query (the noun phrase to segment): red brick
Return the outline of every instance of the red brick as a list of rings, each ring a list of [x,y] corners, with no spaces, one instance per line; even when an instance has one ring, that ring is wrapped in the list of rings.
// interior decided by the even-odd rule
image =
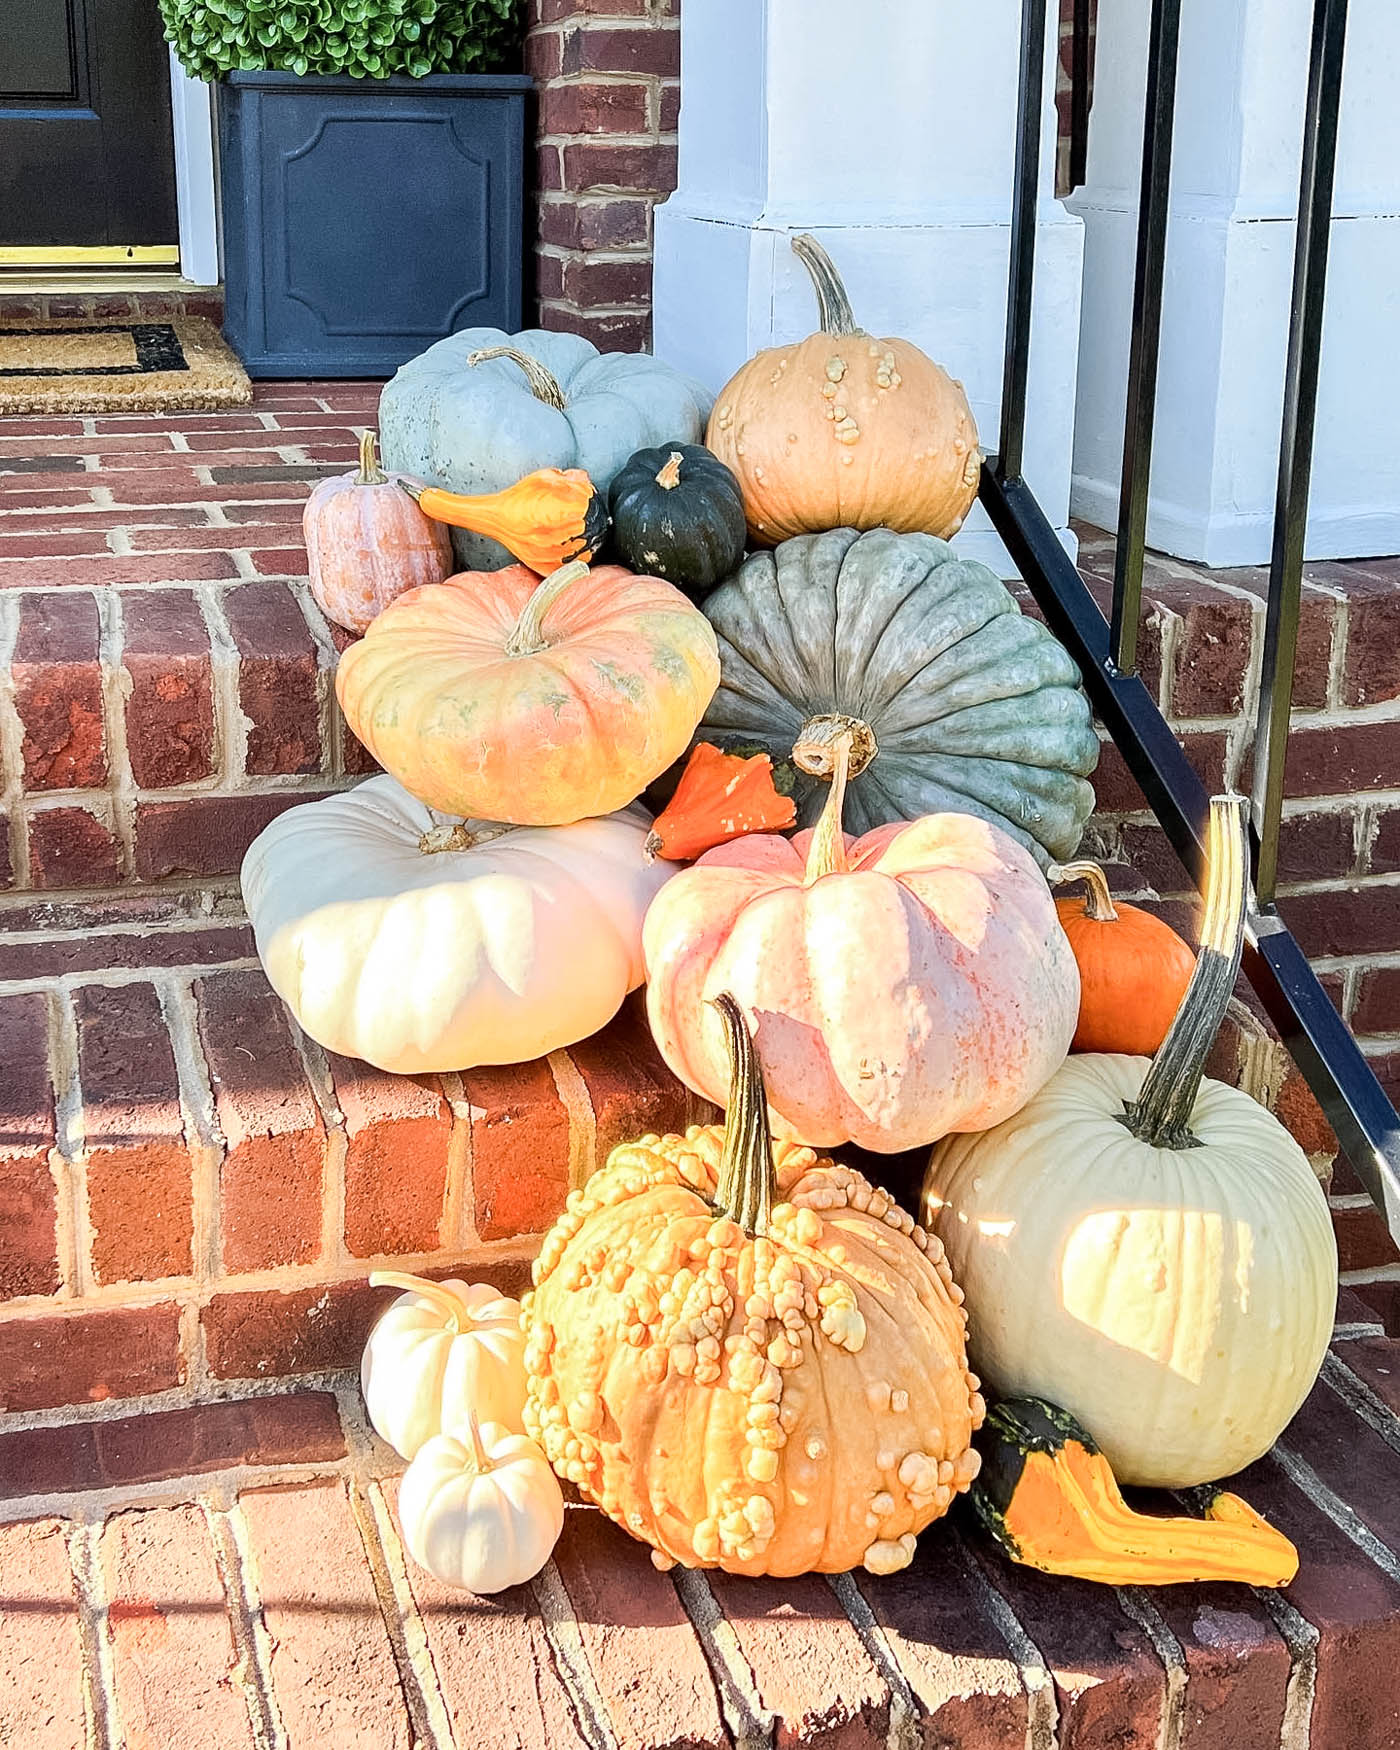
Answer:
[[[656,1573],[647,1548],[592,1509],[568,1510],[554,1559],[576,1614],[585,1653],[605,1702],[619,1750],[655,1750],[656,1745],[686,1746],[688,1750],[719,1750],[729,1744],[715,1690],[698,1638],[669,1579]]]
[[[136,811],[136,873],[138,880],[153,881],[179,874],[212,875],[235,873],[249,845],[261,830],[287,808],[320,799],[325,791],[283,791],[260,795],[203,796],[173,801],[138,803]]]
[[[1193,884],[1164,831],[1154,821],[1145,823],[1125,822],[1120,830],[1123,853],[1135,881],[1159,893],[1179,893],[1193,891]]]
[[[1092,779],[1099,809],[1105,812],[1136,812],[1146,809],[1146,801],[1116,747],[1106,740],[1102,745],[1099,763]],[[1224,787],[1228,755],[1228,739],[1223,729],[1182,733],[1178,738],[1191,765],[1211,792],[1216,793]]]
[[[106,1626],[111,1651],[115,1705],[127,1743],[186,1750],[213,1745],[229,1750],[253,1743],[249,1716],[233,1672],[238,1656],[208,1526],[199,1506],[191,1504],[132,1511],[113,1516],[101,1533],[101,1563],[107,1596]]]
[[[662,81],[659,96],[659,107],[657,124],[661,134],[671,134],[677,131],[682,97],[680,80],[670,81]]]
[[[1284,882],[1342,878],[1351,873],[1356,861],[1356,821],[1352,812],[1341,810],[1285,816],[1282,823],[1279,844],[1279,875]],[[1175,892],[1190,889],[1191,882],[1164,833],[1156,824],[1126,823],[1121,830],[1125,854],[1133,868],[1158,892]]]
[[[619,196],[543,203],[540,208],[540,241],[570,248],[614,250],[646,245],[649,239],[652,204],[648,199]]]
[[[1359,1034],[1380,1034],[1400,1032],[1400,967],[1369,967],[1362,970],[1351,1020],[1353,1031]]]
[[[198,551],[226,551],[245,544],[247,537],[226,527],[128,526],[126,531],[131,547],[138,552],[180,553]]]
[[[561,148],[551,143],[537,144],[535,151],[535,185],[539,191],[563,189]]]
[[[640,18],[651,24],[678,17],[680,0],[532,0],[530,17],[542,24],[579,21],[592,17],[607,19]]]
[[[25,596],[21,606],[19,630],[12,667],[15,706],[23,728],[23,782],[27,790],[93,787],[105,783],[107,770],[99,648],[100,630],[96,601],[90,594]]]
[[[1275,1115],[1309,1156],[1335,1158],[1339,1147],[1335,1134],[1322,1112],[1320,1105],[1295,1064],[1289,1059],[1282,1084],[1273,1104]],[[1322,979],[1325,988],[1329,980],[1325,974]]]
[[[146,532],[168,530],[185,529],[203,528],[206,518],[201,510],[189,507],[181,509],[159,507],[102,509],[87,503],[79,507],[25,512],[0,508],[0,529],[38,534],[63,530],[96,530],[105,531],[121,528],[129,534],[138,532],[135,525],[146,525]]]
[[[62,585],[75,588],[91,588],[95,586],[162,584],[233,578],[238,570],[229,554],[221,552],[119,556],[75,557],[58,565],[42,560],[12,562],[0,572],[0,588]],[[206,487],[189,496],[218,497],[217,493]],[[165,502],[166,490],[163,485],[156,495],[156,502]],[[119,482],[114,489],[120,497],[126,492]]]
[[[1400,1254],[1382,1216],[1371,1206],[1364,1208],[1336,1209],[1332,1210],[1332,1220],[1337,1242],[1339,1267],[1342,1271],[1367,1270],[1400,1263]]]
[[[558,77],[562,68],[562,35],[556,31],[532,30],[526,36],[523,48],[523,70],[532,76],[543,90],[548,81]]]
[[[0,1300],[22,1295],[53,1293],[60,1283],[56,1251],[56,1194],[48,1157],[55,1140],[54,1100],[48,1061],[48,1000],[38,992],[0,997],[0,1183]]]
[[[13,528],[7,523],[0,523],[0,564],[16,559],[54,558],[107,553],[111,550],[103,533],[97,527],[62,530],[55,527],[41,533],[33,533]]]
[[[1384,1326],[1380,1313],[1364,1299],[1358,1289],[1345,1285],[1340,1285],[1338,1291],[1334,1323],[1337,1330],[1346,1325],[1370,1327],[1375,1335],[1384,1335]],[[1334,1347],[1339,1340],[1334,1329],[1333,1343]]]
[[[0,1411],[24,1412],[162,1391],[180,1384],[185,1376],[179,1345],[179,1308],[174,1302],[144,1307],[109,1307],[71,1312],[61,1316],[0,1320]]]
[[[1302,1459],[1384,1543],[1394,1549],[1400,1541],[1400,1454],[1348,1408],[1342,1397],[1320,1382],[1283,1434],[1281,1444]]]
[[[1327,706],[1332,649],[1337,627],[1338,605],[1333,592],[1309,582],[1309,576],[1320,576],[1324,568],[1310,567],[1305,569],[1300,606],[1292,697],[1294,710],[1317,710]],[[1208,574],[1212,581],[1244,589],[1261,600],[1267,601],[1269,575],[1267,568],[1232,568]]]
[[[549,135],[637,134],[646,131],[648,86],[643,82],[632,83],[587,84],[583,83],[558,84],[545,88],[539,100],[540,132]]]
[[[353,1256],[363,1257],[435,1250],[451,1238],[443,1230],[448,1151],[452,1126],[451,1112],[434,1078],[394,1076],[355,1060],[328,1053],[336,1099],[344,1118],[347,1140],[345,1175],[345,1244]]]
[[[303,546],[253,550],[248,554],[254,570],[259,576],[304,578],[308,572],[307,554]]]
[[[1400,1344],[1393,1335],[1359,1338],[1342,1345],[1338,1353],[1344,1366],[1365,1384],[1395,1415],[1400,1416]],[[1391,1302],[1395,1300],[1396,1283],[1368,1285],[1367,1289],[1384,1288],[1392,1291]]]
[[[589,1741],[579,1726],[568,1691],[560,1677],[541,1616],[529,1587],[519,1586],[487,1598],[447,1586],[410,1561],[407,1571],[416,1608],[423,1624],[434,1671],[457,1745],[478,1745],[495,1750],[587,1750]],[[384,1493],[397,1518],[398,1479],[389,1477],[384,1484]]]
[[[220,1231],[223,1269],[231,1272],[311,1261],[320,1251],[322,1166],[325,1142],[324,1126],[286,1022],[284,1009],[259,970],[203,978],[196,987],[200,1040],[209,1068],[218,1121],[228,1148],[220,1171]]]
[[[1181,1744],[1188,1750],[1275,1750],[1280,1743],[1291,1663],[1288,1649],[1263,1607],[1240,1585],[1193,1585],[1163,1587],[1153,1592],[1152,1601],[1181,1648],[1186,1665],[1187,1683]]]
[[[1378,883],[1365,886],[1354,885],[1285,896],[1278,901],[1280,911],[1307,956],[1387,953],[1400,949],[1400,887]]]
[[[595,140],[565,144],[562,149],[563,185],[569,189],[614,188],[626,191],[641,190],[665,194],[675,189],[677,176],[676,146],[668,144],[621,144]]]
[[[1378,807],[1375,812],[1375,824],[1368,852],[1365,858],[1365,867],[1372,873],[1394,873],[1400,870],[1400,809],[1382,809]]]
[[[252,774],[309,773],[319,769],[321,758],[317,688],[318,659],[315,643],[296,599],[287,585],[253,582],[228,592],[223,605],[239,654],[239,697],[241,709],[249,722],[245,770]]]
[[[121,850],[107,823],[84,807],[74,806],[32,810],[29,821],[30,882],[36,887],[54,889],[109,886],[119,881],[121,872]]]
[[[619,1016],[601,1032],[569,1049],[587,1089],[595,1118],[594,1167],[603,1166],[614,1147],[647,1134],[683,1134],[701,1103],[670,1071],[654,1045],[639,995],[629,998]]]
[[[1253,608],[1250,602],[1213,586],[1206,580],[1176,578],[1167,589],[1155,584],[1152,594],[1181,619],[1174,650],[1169,713],[1174,718],[1235,715],[1241,707],[1252,647]]]
[[[1400,1050],[1392,1050],[1377,1054],[1368,1052],[1368,1063],[1384,1091],[1393,1104],[1400,1108]]]
[[[491,1240],[544,1231],[560,1213],[569,1190],[570,1152],[569,1120],[546,1061],[507,1066],[483,1066],[464,1074],[463,1081],[472,1110],[472,1161],[476,1231],[482,1239]]]
[[[612,306],[632,304],[650,304],[652,277],[652,262],[646,257],[624,261],[601,260],[591,256],[571,256],[564,260],[563,297],[583,307]]]
[[[1289,735],[1285,759],[1285,793],[1292,798],[1331,795],[1350,797],[1361,791],[1400,787],[1400,720],[1379,723],[1345,724],[1315,729],[1295,726]],[[1245,756],[1240,783],[1247,789],[1252,771],[1252,750]]]
[[[149,1411],[128,1417],[61,1424],[0,1435],[0,1500],[124,1487],[241,1467],[329,1463],[343,1457],[345,1449],[335,1399],[328,1393],[300,1392],[198,1405],[169,1411]]]
[[[239,923],[192,929],[157,929],[142,935],[104,933],[95,917],[87,936],[51,936],[39,941],[13,942],[0,937],[0,979],[52,978],[85,971],[214,965],[254,956],[255,950],[251,927]]]
[[[582,72],[629,73],[679,76],[680,38],[678,29],[615,30],[588,26],[581,28],[565,28],[563,40],[563,70],[566,75]]]
[[[1348,602],[1347,640],[1342,680],[1342,701],[1348,706],[1371,705],[1400,696],[1400,578],[1376,576],[1348,567],[1346,587]]]
[[[576,333],[587,339],[602,351],[642,352],[650,345],[651,326],[650,312],[638,310],[597,315],[545,303],[539,313],[540,326],[550,330]]]
[[[889,1731],[890,1694],[887,1686],[826,1582],[816,1574],[787,1579],[744,1579],[717,1572],[708,1577],[714,1596],[735,1631],[743,1656],[752,1672],[763,1708],[775,1718],[774,1750],[883,1750]]]
[[[0,1527],[0,1560],[5,1606],[0,1612],[0,1714],[7,1740],[19,1750],[71,1750],[88,1741],[84,1713],[85,1676],[77,1600],[66,1544],[66,1526],[60,1521],[42,1520]]]
[[[535,284],[536,294],[542,298],[558,298],[562,295],[564,276],[564,258],[550,253],[540,252],[536,255],[535,264],[536,279]]]
[[[157,994],[149,983],[118,986],[84,985],[73,994],[78,1036],[78,1075],[82,1092],[93,1273],[99,1284],[186,1274],[191,1270],[192,1216],[191,1160],[185,1144],[176,1065]]]
[[[273,1690],[289,1744],[314,1746],[319,1750],[409,1750],[414,1738],[372,1577],[344,1485],[337,1481],[245,1492],[240,1498],[252,1549],[257,1591],[271,1640],[270,1661]]]
[[[81,434],[45,440],[41,447],[36,449],[30,436],[23,432],[0,432],[0,459],[35,456],[45,460],[65,456],[78,457],[93,453],[97,447],[93,439]],[[101,455],[144,454],[160,450],[167,458],[173,453],[169,438],[158,433],[118,437],[108,440]]]
[[[123,665],[132,679],[126,706],[127,742],[133,777],[142,788],[161,788],[209,777],[216,769],[211,653],[207,627],[198,600],[186,591],[128,593],[122,600],[124,635]]]

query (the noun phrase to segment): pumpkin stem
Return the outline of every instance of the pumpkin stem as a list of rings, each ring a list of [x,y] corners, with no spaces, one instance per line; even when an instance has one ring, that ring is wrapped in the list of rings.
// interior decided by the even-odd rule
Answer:
[[[1083,880],[1088,890],[1084,915],[1094,922],[1112,922],[1117,920],[1119,915],[1113,903],[1106,875],[1098,864],[1089,860],[1077,860],[1062,865],[1052,863],[1047,870],[1047,882],[1053,887]]]
[[[725,1136],[714,1203],[715,1208],[738,1224],[747,1234],[756,1237],[766,1233],[776,1190],[775,1173],[765,1087],[752,1034],[736,999],[726,991],[713,1000],[724,1024],[730,1064],[730,1085],[726,1113]]]
[[[833,262],[821,244],[810,233],[793,236],[791,248],[808,270],[817,296],[820,328],[823,333],[834,336],[847,336],[863,332],[856,323],[847,293]]]
[[[469,850],[481,844],[501,838],[516,830],[516,825],[497,823],[483,826],[474,831],[463,820],[453,823],[443,822],[421,835],[418,844],[419,852],[425,855]]]
[[[521,369],[526,378],[529,388],[534,398],[564,412],[566,401],[561,386],[552,373],[536,358],[508,345],[474,350],[467,356],[466,363],[470,366],[498,358],[508,358]]]
[[[671,490],[679,485],[683,456],[681,450],[672,450],[664,464],[655,477],[656,484],[664,490]]]
[[[486,1475],[495,1468],[485,1449],[474,1409],[468,1403],[466,1411],[468,1442],[472,1451],[474,1466],[479,1475]]]
[[[581,561],[570,561],[542,580],[522,610],[505,646],[505,654],[515,657],[535,654],[548,648],[550,642],[543,634],[543,622],[550,609],[561,595],[576,582],[588,576],[589,567]]]
[[[450,1330],[456,1332],[460,1327],[461,1304],[456,1295],[436,1282],[407,1273],[392,1271],[372,1271],[369,1277],[370,1287],[388,1287],[415,1294],[428,1301],[445,1319]]]
[[[1199,955],[1188,987],[1166,1037],[1153,1060],[1137,1100],[1127,1106],[1121,1120],[1136,1138],[1153,1146],[1179,1149],[1201,1146],[1189,1126],[1207,1055],[1226,1014],[1240,965],[1249,894],[1249,871],[1246,834],[1247,800],[1234,794],[1211,798],[1206,850],[1208,873]]]
[[[830,779],[831,790],[811,838],[806,869],[806,880],[809,885],[825,875],[846,872],[848,865],[842,821],[844,797],[848,778],[867,764],[877,750],[873,733],[863,720],[835,713],[808,719],[793,749],[793,761],[804,773]]]
[[[388,476],[379,468],[376,456],[377,433],[372,429],[366,429],[361,435],[359,442],[359,455],[360,469],[355,481],[356,485],[375,485],[387,483]]]

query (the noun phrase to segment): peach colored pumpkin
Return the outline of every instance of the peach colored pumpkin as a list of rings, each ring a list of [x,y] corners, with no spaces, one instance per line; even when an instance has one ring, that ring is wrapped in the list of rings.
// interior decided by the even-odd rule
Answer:
[[[1079,973],[1045,881],[1029,853],[991,823],[955,812],[891,823],[851,841],[840,830],[840,814],[855,729],[850,719],[834,717],[811,722],[793,757],[804,770],[832,775],[832,791],[816,828],[793,839],[755,834],[709,851],[656,895],[642,930],[652,1032],[668,1064],[691,1088],[722,1102],[727,1080],[725,1036],[711,1004],[719,993],[731,990],[756,1032],[776,1133],[820,1148],[850,1141],[882,1153],[928,1144],[952,1131],[982,1130],[1017,1111],[1047,1082],[1066,1056],[1078,1015]]]
[[[394,598],[411,589],[441,582],[453,568],[449,530],[423,513],[398,483],[400,476],[383,473],[375,459],[375,432],[367,430],[361,437],[359,471],[318,482],[303,511],[303,531],[308,554],[311,594],[330,621],[346,629],[361,632]]]
[[[609,565],[593,569],[574,561],[543,581],[519,564],[493,573],[468,572],[395,601],[341,657],[335,685],[347,722],[378,761],[423,803],[444,813],[521,825],[561,825],[623,809],[683,753],[719,681],[717,641],[706,617],[671,584]]]

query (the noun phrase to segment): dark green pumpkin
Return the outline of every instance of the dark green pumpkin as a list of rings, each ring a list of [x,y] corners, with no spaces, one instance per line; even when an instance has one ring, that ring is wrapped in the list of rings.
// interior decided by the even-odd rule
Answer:
[[[636,451],[613,479],[608,504],[613,521],[612,550],[620,562],[636,573],[662,577],[696,600],[729,575],[744,556],[747,522],[738,481],[729,468],[702,445],[677,443]]]

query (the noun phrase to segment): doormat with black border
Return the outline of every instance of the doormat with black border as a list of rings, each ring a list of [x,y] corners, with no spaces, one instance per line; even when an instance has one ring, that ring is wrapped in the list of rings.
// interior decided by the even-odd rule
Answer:
[[[162,319],[127,321],[0,320],[0,416],[27,414],[89,414],[109,412],[168,412],[216,410],[250,405],[253,393],[247,372],[214,326],[203,317],[175,316]]]

